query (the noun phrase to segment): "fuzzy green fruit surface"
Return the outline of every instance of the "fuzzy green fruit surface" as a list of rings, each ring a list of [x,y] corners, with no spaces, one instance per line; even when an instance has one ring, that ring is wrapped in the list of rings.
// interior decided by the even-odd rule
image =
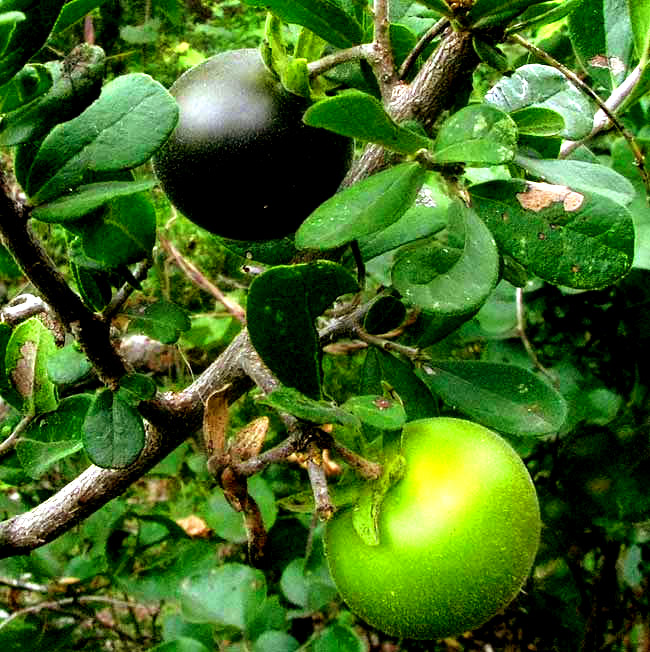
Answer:
[[[391,635],[420,639],[434,639],[455,635],[482,625],[515,597],[529,574],[539,545],[541,525],[537,495],[531,478],[522,460],[505,440],[483,426],[460,419],[439,417],[409,422],[402,432],[402,453],[406,461],[405,475],[387,493],[381,505],[378,527],[379,546],[366,545],[355,531],[352,520],[353,508],[339,511],[326,526],[325,545],[331,575],[341,595],[351,610],[371,625]]]
[[[257,49],[242,49],[220,53],[185,72],[169,89],[179,105],[179,122],[168,140],[154,156],[154,169],[163,189],[173,204],[190,220],[214,234],[237,240],[259,241],[283,237],[293,232],[318,205],[335,193],[351,162],[353,142],[326,130],[309,127],[303,123],[302,117],[309,104],[308,100],[288,92],[265,66]]]

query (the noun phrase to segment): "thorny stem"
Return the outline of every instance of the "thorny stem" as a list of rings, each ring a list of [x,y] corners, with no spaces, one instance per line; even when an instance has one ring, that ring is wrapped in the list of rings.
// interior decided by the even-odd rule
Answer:
[[[582,81],[576,74],[543,50],[516,34],[509,37],[511,41],[520,45],[539,58],[558,70],[572,83],[595,102],[627,142],[634,156],[645,186],[650,193],[650,178],[645,167],[645,158],[633,134],[627,129],[610,108],[589,85]]]

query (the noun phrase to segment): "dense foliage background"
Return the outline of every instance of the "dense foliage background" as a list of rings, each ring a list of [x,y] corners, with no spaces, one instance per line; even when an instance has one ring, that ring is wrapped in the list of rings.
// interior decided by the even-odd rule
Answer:
[[[648,595],[650,430],[647,348],[650,331],[650,216],[643,156],[648,143],[647,58],[650,3],[579,0],[563,2],[512,2],[510,10],[488,1],[475,21],[477,60],[429,135],[457,110],[468,106],[479,112],[444,124],[424,181],[414,161],[427,138],[423,131],[382,122],[366,99],[380,95],[367,68],[354,61],[328,71],[327,89],[354,87],[363,126],[355,125],[358,155],[369,139],[411,157],[388,181],[412,198],[408,205],[379,205],[383,191],[365,187],[349,200],[377,219],[370,233],[345,224],[330,232],[324,225],[331,213],[302,229],[303,248],[347,249],[317,281],[332,301],[345,291],[352,297],[359,256],[365,261],[363,329],[344,328],[332,311],[321,319],[322,385],[297,387],[312,398],[301,403],[290,391],[262,402],[249,380],[233,375],[238,392],[230,408],[229,434],[262,416],[270,418],[263,451],[283,444],[295,425],[284,413],[322,425],[342,416],[318,410],[341,405],[365,423],[362,443],[342,430],[343,444],[372,458],[379,433],[390,433],[407,418],[451,413],[480,421],[504,434],[526,461],[539,493],[543,522],[542,544],[532,576],[519,597],[480,630],[440,642],[397,641],[369,628],[347,611],[329,577],[309,489],[315,457],[307,450],[266,466],[247,481],[268,533],[263,562],[251,566],[243,517],[232,509],[208,467],[200,424],[202,404],[168,424],[169,455],[109,490],[112,499],[85,519],[17,548],[8,529],[0,532],[0,643],[8,650],[292,651],[431,650],[649,650],[650,600]],[[124,204],[114,220],[152,226],[129,227],[135,249],[107,245],[108,232],[87,230],[55,206],[65,180],[50,179],[54,154],[35,153],[54,125],[81,112],[96,96],[90,71],[96,64],[101,85],[144,72],[167,88],[183,71],[217,52],[261,44],[269,2],[178,0],[67,2],[73,20],[54,31],[30,62],[64,61],[58,74],[79,82],[68,101],[38,106],[37,117],[24,118],[36,72],[12,90],[0,75],[0,168],[6,201],[0,208],[5,248],[0,249],[1,343],[6,361],[0,375],[1,415],[0,504],[5,521],[43,505],[93,463],[119,470],[139,456],[146,436],[141,417],[156,421],[155,392],[201,391],[200,376],[241,336],[248,301],[250,334],[263,359],[286,385],[280,354],[265,353],[264,324],[250,321],[260,304],[247,292],[254,278],[262,299],[275,293],[277,277],[259,273],[290,261],[294,243],[280,242],[271,253],[222,241],[186,221],[151,182],[150,162],[115,167],[135,172],[110,181],[140,183],[140,194],[110,200],[133,203],[137,216],[130,222]],[[88,353],[80,320],[78,343],[59,326],[78,322],[67,298],[50,310],[51,295],[38,302],[31,269],[11,257],[18,205],[28,212],[34,204],[31,225],[61,275],[106,326],[106,336],[135,369],[124,382]],[[531,189],[518,179],[545,181],[592,198],[598,209],[584,219],[599,237],[563,241],[554,249],[518,250],[521,235],[543,243],[568,221],[567,189],[554,198],[565,206],[549,219],[517,213],[515,198]],[[448,9],[443,3],[390,2],[398,64]],[[604,101],[614,97],[624,133],[610,125],[590,135],[597,104],[511,34],[523,37],[575,72]],[[112,446],[101,448],[106,421],[91,429],[86,417],[99,396],[120,406],[123,422],[111,425]],[[12,374],[21,348],[39,342],[26,395]],[[350,399],[384,393],[407,410],[388,417]],[[363,1],[313,2],[312,9],[331,3],[373,25]],[[289,351],[314,334],[294,328],[300,314],[288,311]],[[334,453],[320,465],[334,487],[345,465]],[[209,210],[217,211],[227,188],[198,188]],[[480,119],[493,119],[499,127],[471,143],[467,133]],[[334,125],[348,108],[333,103],[313,122]],[[471,185],[474,212],[452,207]],[[527,226],[500,232],[504,210]],[[100,45],[104,55],[85,51],[76,59],[70,54],[79,43]],[[285,25],[281,30],[291,53],[299,28]],[[208,430],[227,407],[206,411]],[[560,151],[563,142],[585,140],[574,153]],[[532,393],[526,405],[512,397],[518,387]],[[420,64],[442,40],[440,34],[426,45]],[[41,124],[46,126],[32,139],[19,134]],[[4,0],[0,15],[22,8]],[[432,364],[440,382],[426,381]],[[456,3],[457,19],[470,6]],[[2,66],[11,59],[0,47]],[[430,275],[414,281],[420,268]]]

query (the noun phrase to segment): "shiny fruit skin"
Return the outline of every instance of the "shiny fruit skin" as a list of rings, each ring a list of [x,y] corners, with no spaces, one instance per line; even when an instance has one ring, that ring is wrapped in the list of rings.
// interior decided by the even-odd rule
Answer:
[[[518,455],[505,440],[485,427],[465,420],[440,417],[410,422],[404,427],[402,453],[406,460],[405,476],[388,491],[381,506],[379,521],[379,546],[367,546],[355,532],[352,522],[352,508],[337,513],[326,526],[325,545],[331,574],[343,598],[351,610],[371,625],[391,635],[408,638],[433,639],[456,635],[482,625],[517,595],[530,571],[539,545],[541,524],[537,495],[528,471]]]
[[[190,220],[217,235],[238,240],[266,240],[285,236],[293,232],[316,207],[336,191],[350,164],[352,153],[352,142],[331,132],[303,125],[302,116],[308,105],[308,101],[283,89],[280,83],[265,66],[258,51],[254,49],[241,49],[218,54],[184,73],[169,89],[180,107],[179,121],[170,138],[154,157],[154,169],[163,189],[173,204]]]

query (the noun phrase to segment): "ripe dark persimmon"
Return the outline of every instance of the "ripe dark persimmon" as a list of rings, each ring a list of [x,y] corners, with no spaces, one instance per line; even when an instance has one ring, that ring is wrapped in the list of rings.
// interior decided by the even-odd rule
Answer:
[[[163,189],[173,204],[191,221],[213,233],[230,239],[256,241],[277,238],[291,234],[316,207],[336,191],[350,164],[353,142],[326,130],[305,126],[301,117],[310,104],[308,100],[288,92],[265,66],[258,51],[252,48],[221,53],[185,72],[169,89],[180,107],[179,121],[172,135],[154,157],[154,169]]]

